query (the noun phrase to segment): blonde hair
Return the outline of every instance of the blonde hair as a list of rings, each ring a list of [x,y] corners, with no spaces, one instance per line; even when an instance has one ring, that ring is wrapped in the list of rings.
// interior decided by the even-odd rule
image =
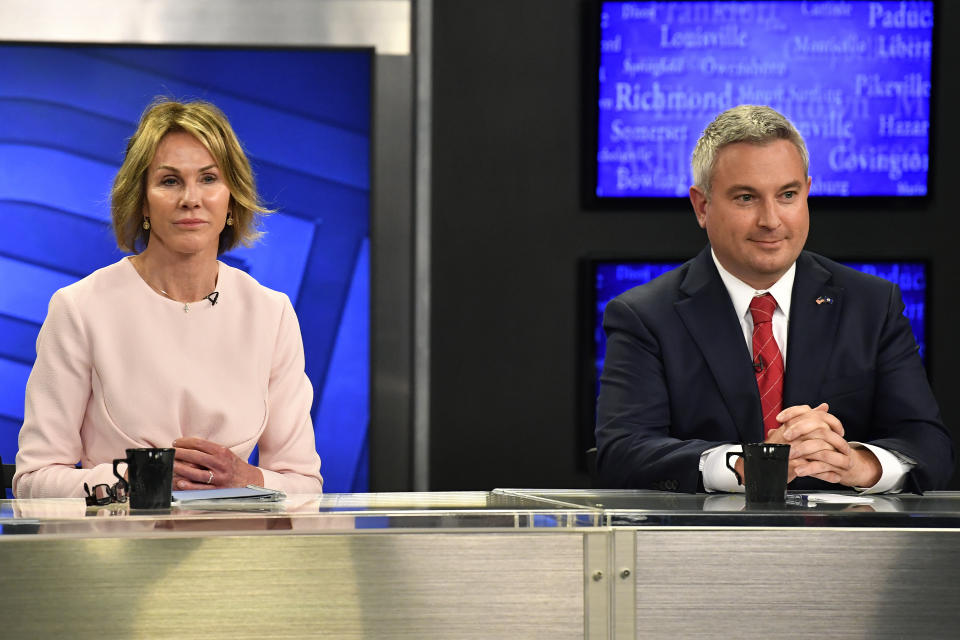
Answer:
[[[809,157],[803,138],[789,120],[770,107],[754,105],[741,105],[727,110],[718,115],[706,128],[698,141],[693,153],[691,161],[695,185],[709,198],[713,173],[718,153],[724,146],[740,142],[763,145],[781,138],[792,143],[800,154],[804,169],[804,178],[809,174]]]
[[[155,99],[143,112],[137,129],[127,144],[124,160],[115,178],[111,192],[111,209],[113,229],[119,246],[124,251],[139,253],[148,243],[150,231],[142,227],[142,216],[146,195],[146,173],[164,136],[172,132],[185,132],[195,137],[212,155],[230,192],[229,210],[234,224],[226,226],[220,236],[218,255],[241,245],[249,247],[263,234],[259,230],[261,215],[273,212],[262,204],[257,193],[254,176],[248,159],[228,120],[222,111],[212,104],[202,100],[179,102],[161,97]]]

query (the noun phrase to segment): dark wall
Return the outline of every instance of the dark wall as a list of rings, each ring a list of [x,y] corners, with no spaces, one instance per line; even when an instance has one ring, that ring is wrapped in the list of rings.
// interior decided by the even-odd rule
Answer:
[[[579,435],[578,323],[582,315],[577,262],[585,255],[598,254],[667,257],[693,256],[707,241],[688,206],[655,205],[640,211],[590,211],[581,206],[582,50],[583,0],[446,0],[434,3],[432,235],[431,490],[489,489],[496,487],[586,487]],[[932,261],[929,371],[945,420],[960,441],[960,376],[950,365],[960,360],[960,325],[956,320],[960,260],[956,246],[957,211],[954,184],[960,163],[954,150],[960,139],[956,69],[960,68],[960,4],[939,3],[934,80],[933,195],[925,202],[896,207],[890,200],[845,207],[811,200],[811,232],[807,248],[835,257],[923,257]]]

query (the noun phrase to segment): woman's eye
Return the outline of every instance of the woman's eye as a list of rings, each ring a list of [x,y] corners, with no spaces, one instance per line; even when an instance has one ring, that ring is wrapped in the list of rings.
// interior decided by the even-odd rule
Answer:
[[[173,177],[166,177],[161,180],[161,184],[165,186],[173,186],[177,184],[177,179]]]
[[[207,174],[202,177],[202,181],[205,183],[211,183],[216,181],[217,177],[211,174]]]

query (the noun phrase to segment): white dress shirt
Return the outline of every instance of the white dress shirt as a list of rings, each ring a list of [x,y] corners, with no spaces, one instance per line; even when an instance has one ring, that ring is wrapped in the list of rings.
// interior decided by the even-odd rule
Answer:
[[[746,344],[752,359],[753,355],[752,335],[754,323],[749,308],[750,301],[756,296],[770,293],[778,303],[772,319],[773,335],[782,355],[785,372],[787,364],[787,343],[790,307],[796,270],[795,262],[776,283],[766,290],[756,290],[727,271],[720,263],[711,248],[711,255],[731,299],[740,322]],[[734,492],[744,492],[743,486],[738,484],[736,477],[726,465],[726,453],[732,451],[742,452],[741,444],[727,444],[709,449],[701,455],[700,466],[705,490],[709,492],[721,491]],[[882,476],[873,487],[856,489],[867,493],[900,492],[906,475],[914,465],[910,460],[900,457],[885,449],[864,443],[850,442],[851,447],[865,447],[875,454],[881,464]]]

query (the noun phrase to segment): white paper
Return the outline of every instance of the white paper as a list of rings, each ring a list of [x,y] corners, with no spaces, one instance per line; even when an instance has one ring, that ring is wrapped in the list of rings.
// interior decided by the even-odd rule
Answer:
[[[870,497],[852,495],[821,493],[815,494],[803,494],[808,503],[835,504],[871,504],[875,501]]]
[[[286,495],[282,492],[249,485],[244,488],[231,488],[200,490],[172,491],[174,501],[181,503],[235,501],[249,501],[274,502],[283,500]]]

